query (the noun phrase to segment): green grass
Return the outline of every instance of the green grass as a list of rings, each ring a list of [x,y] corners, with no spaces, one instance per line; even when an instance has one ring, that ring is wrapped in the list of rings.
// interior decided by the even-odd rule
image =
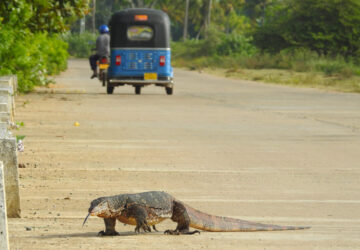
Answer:
[[[360,93],[360,65],[342,57],[332,57],[320,56],[313,52],[307,50],[301,49],[289,51],[283,51],[277,54],[260,53],[255,50],[248,49],[244,52],[240,51],[233,51],[231,55],[224,56],[217,53],[207,54],[203,52],[204,41],[173,42],[172,46],[173,55],[172,62],[173,66],[185,68],[192,70],[202,70],[211,73],[233,78],[296,86],[320,88],[345,92],[351,92]]]
[[[231,70],[221,69],[208,69],[204,69],[204,71],[209,73],[216,74],[231,78],[249,80],[262,82],[267,83],[273,83],[292,86],[301,87],[307,87],[339,91],[343,92],[347,92],[360,93],[360,76],[353,76],[345,78],[340,77],[336,76],[328,76],[321,72],[296,72],[291,70],[271,69],[239,69],[235,71]]]

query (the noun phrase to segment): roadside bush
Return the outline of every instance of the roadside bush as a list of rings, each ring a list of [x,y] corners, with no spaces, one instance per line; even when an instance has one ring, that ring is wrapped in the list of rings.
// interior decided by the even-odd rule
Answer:
[[[344,66],[341,62],[337,61],[331,61],[324,60],[320,61],[315,64],[315,68],[320,71],[324,72],[326,75],[330,76],[342,71],[344,67]]]
[[[59,73],[62,70],[66,69],[67,61],[67,44],[62,41],[57,35],[50,35],[46,32],[32,33],[26,29],[20,31],[16,31],[8,25],[2,25],[0,28],[0,52],[0,75],[15,74],[19,77],[19,92],[29,92],[37,85],[46,85],[49,81],[47,75]]]
[[[65,32],[70,24],[78,17],[82,17],[88,10],[88,0],[64,0],[60,1],[52,0],[39,0],[35,1],[21,0],[8,0],[6,1],[0,1],[0,75],[15,74],[18,76],[19,92],[29,92],[37,85],[44,85],[50,82],[48,76],[54,74],[58,73],[66,68],[68,55],[67,50],[67,45],[61,38],[59,34]]]
[[[252,42],[252,37],[247,37],[244,35],[236,33],[232,33],[228,35],[223,34],[221,40],[222,41],[218,44],[216,49],[217,55],[223,55],[227,56],[231,55],[238,54],[245,56],[249,56],[253,55],[257,53],[257,51],[256,47],[252,45],[251,40]]]
[[[206,38],[201,40],[196,40],[194,39],[181,42],[173,42],[172,45],[173,56],[175,59],[180,58],[191,58],[206,57],[210,60],[216,62],[220,58],[227,56],[237,57],[240,55],[244,57],[248,57],[256,54],[257,50],[255,46],[253,46],[251,42],[252,38],[250,37],[246,37],[245,35],[236,33],[226,34],[217,30],[216,27],[210,27],[206,34]]]
[[[193,39],[191,40],[187,40],[183,42],[172,42],[171,45],[172,53],[172,57],[176,59],[179,58],[185,58],[183,59],[194,58],[200,56],[199,50],[202,45],[202,41],[201,41]]]
[[[81,58],[86,58],[90,56],[92,48],[96,48],[95,40],[96,42],[96,35],[91,33],[85,32],[81,34],[75,34],[69,33],[63,36],[64,41],[68,43],[69,47],[68,46],[68,51],[71,56]]]

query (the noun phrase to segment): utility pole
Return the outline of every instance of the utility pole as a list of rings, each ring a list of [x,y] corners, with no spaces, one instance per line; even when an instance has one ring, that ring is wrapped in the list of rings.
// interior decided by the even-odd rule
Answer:
[[[94,35],[96,32],[95,20],[96,6],[96,0],[93,0],[92,3],[93,3],[93,7],[92,20],[92,28]]]
[[[185,15],[184,26],[183,35],[183,39],[186,40],[188,35],[188,14],[189,4],[189,0],[186,0],[186,6]]]

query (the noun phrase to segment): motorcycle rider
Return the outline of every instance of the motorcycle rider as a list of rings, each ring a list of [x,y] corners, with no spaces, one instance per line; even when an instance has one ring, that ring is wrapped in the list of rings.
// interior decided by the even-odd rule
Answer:
[[[89,60],[90,62],[91,69],[93,70],[93,74],[90,79],[97,77],[97,62],[100,58],[105,56],[109,58],[110,52],[110,40],[109,29],[107,25],[101,25],[99,28],[100,35],[98,37],[96,41],[96,54],[90,56]]]

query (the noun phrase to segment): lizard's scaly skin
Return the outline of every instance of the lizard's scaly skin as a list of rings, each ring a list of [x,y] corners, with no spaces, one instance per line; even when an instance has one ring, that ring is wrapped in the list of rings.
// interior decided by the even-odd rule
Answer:
[[[141,228],[145,231],[151,231],[149,226],[153,226],[165,220],[169,218],[178,223],[176,230],[168,230],[164,233],[173,234],[192,234],[199,231],[190,232],[189,227],[206,231],[219,232],[265,231],[293,230],[306,229],[310,227],[304,227],[282,226],[257,223],[233,218],[210,215],[202,212],[191,207],[176,199],[168,193],[156,191],[142,193],[130,194],[123,194],[107,197],[101,197],[92,201],[89,210],[89,214],[104,218],[106,230],[98,233],[102,235],[119,235],[115,230],[115,225],[116,219],[125,224],[136,225],[135,231],[139,233]]]

